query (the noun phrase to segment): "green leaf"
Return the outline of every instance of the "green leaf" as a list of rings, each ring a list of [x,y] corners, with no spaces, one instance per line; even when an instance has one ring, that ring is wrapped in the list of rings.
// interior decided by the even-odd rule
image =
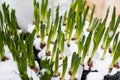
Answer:
[[[78,44],[78,53],[81,58],[81,54],[84,47],[85,37],[85,35],[82,35],[84,36],[80,36],[82,37],[77,44]]]
[[[58,46],[57,42],[57,38],[56,40],[52,51],[51,62],[54,62],[54,57],[57,50],[57,44]]]
[[[50,44],[52,37],[51,39],[52,35],[52,31],[53,33],[52,28],[52,23],[51,25],[51,29],[49,34],[48,37],[46,48],[46,52],[47,54],[50,50]]]
[[[92,24],[93,18],[95,7],[95,5],[93,5],[92,12],[91,12],[89,24],[88,29],[90,29],[90,25]]]
[[[113,57],[117,48],[118,42],[119,33],[117,33],[113,41],[112,52],[111,54]]]
[[[73,72],[71,78],[71,80],[74,80],[76,74],[80,64],[80,59],[81,59],[77,54],[76,57],[74,67]]]
[[[54,37],[57,31],[59,20],[59,5],[56,10],[56,17],[52,31],[52,35],[51,38],[53,42],[54,38]]]
[[[99,45],[105,30],[105,28],[104,23],[100,23],[94,34],[93,40],[94,44],[93,50],[92,51],[91,58],[92,60],[94,56]]]
[[[47,15],[47,26],[46,31],[46,35],[48,35],[50,31],[50,26],[51,18],[50,17],[51,13],[51,9],[49,9],[49,11]]]
[[[59,50],[57,48],[57,51],[55,61],[55,68],[54,71],[55,69],[54,74],[55,75],[57,76],[59,74],[58,70],[59,64]]]
[[[115,53],[111,63],[110,67],[111,69],[116,62],[120,56],[120,41],[119,41],[116,52]]]
[[[41,43],[45,44],[44,43],[45,33],[45,26],[42,21],[41,24],[40,31],[41,29],[40,33],[41,31]]]
[[[66,72],[68,64],[68,58],[67,55],[63,61],[63,65],[62,72],[61,80],[65,80],[64,79]]]
[[[0,31],[0,60],[5,56],[4,49],[4,36],[2,31]]]
[[[27,50],[28,63],[30,67],[35,67],[35,63],[33,49],[33,44],[35,33],[37,31],[33,30],[33,32],[27,36],[29,37],[26,38],[26,42],[25,42]]]
[[[84,62],[85,58],[87,55],[89,51],[90,47],[90,45],[92,37],[92,32],[90,32],[86,40],[83,51],[81,63],[82,65]]]
[[[3,16],[1,10],[0,13],[0,26],[3,26]]]
[[[45,18],[47,14],[47,10],[48,4],[48,0],[42,0],[41,7],[41,17],[40,21],[44,21]]]

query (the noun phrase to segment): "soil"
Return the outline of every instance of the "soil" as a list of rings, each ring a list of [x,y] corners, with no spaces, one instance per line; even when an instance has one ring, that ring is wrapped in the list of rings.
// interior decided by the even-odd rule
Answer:
[[[83,71],[82,75],[81,80],[86,80],[87,75],[91,72],[99,72],[96,70],[93,71],[89,70],[83,70]]]
[[[120,72],[119,70],[116,74],[112,75],[106,75],[104,76],[104,80],[120,80]]]

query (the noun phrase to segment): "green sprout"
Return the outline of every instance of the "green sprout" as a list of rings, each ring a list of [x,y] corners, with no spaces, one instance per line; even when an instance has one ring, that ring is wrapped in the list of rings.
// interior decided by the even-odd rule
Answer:
[[[64,14],[63,25],[66,25],[67,21],[67,10]]]
[[[20,76],[22,80],[29,80],[29,78],[27,74],[27,61],[26,48],[24,47],[26,47],[23,40],[20,39],[19,43],[20,43],[19,47],[20,51],[17,57],[17,61],[18,69],[20,73]]]
[[[80,59],[82,58],[78,57],[78,54],[75,62],[73,71],[71,76],[71,80],[74,80],[76,74],[80,64]]]
[[[64,33],[61,33],[62,36],[60,37],[62,38],[61,41],[61,53],[60,58],[63,58],[64,48],[64,43],[65,45],[64,41],[65,37],[64,38]]]
[[[98,25],[100,21],[100,19],[99,21],[96,17],[95,19],[93,19],[91,26],[91,28],[87,31],[93,31],[97,28],[95,27],[98,27]]]
[[[26,39],[26,42],[25,42],[27,50],[28,63],[31,68],[35,68],[35,64],[33,50],[33,44],[35,33],[37,31],[33,30],[33,32],[29,35],[28,36]]]
[[[75,6],[72,2],[68,15],[67,19],[66,23],[67,21],[65,31],[66,32],[65,35],[65,39],[68,39],[68,37],[71,38],[72,30],[74,29],[72,29],[74,26],[75,18],[76,12],[74,10],[74,6]],[[70,28],[71,30],[71,35],[70,32]],[[70,39],[67,41],[70,42]],[[70,36],[69,37],[69,35],[70,35]]]
[[[39,30],[40,31],[39,25],[41,24],[39,24],[40,20],[40,16],[39,5],[38,1],[37,3],[36,0],[34,0],[34,19],[35,25],[36,35],[39,36],[40,36]]]
[[[51,27],[48,37],[46,48],[46,55],[50,55],[50,45],[52,34],[53,30],[52,32],[52,25],[51,23]]]
[[[41,19],[40,17],[40,21],[44,21],[47,14],[48,1],[49,0],[42,0],[41,6],[41,10],[40,13],[41,11],[40,15]]]
[[[118,41],[119,33],[117,33],[113,41],[112,52],[111,54],[113,57],[117,48]]]
[[[71,39],[74,26],[76,13],[73,11],[72,11],[69,18],[70,18],[70,22],[68,22],[69,26],[68,25],[67,35],[69,32],[67,43],[68,46],[70,46],[70,43]]]
[[[54,63],[55,62],[51,62],[50,59],[44,59],[46,60],[41,60],[40,63],[40,68],[42,69],[46,69],[46,70],[42,76],[41,74],[40,80],[46,80],[46,79],[50,80],[53,75],[53,69],[52,71]]]
[[[95,31],[93,38],[93,41],[94,45],[90,59],[91,60],[92,60],[94,56],[99,45],[103,35],[105,31],[105,27],[108,15],[109,11],[109,7],[106,14],[106,15],[102,23],[101,21]]]
[[[45,37],[45,24],[44,26],[43,22],[41,22],[40,30],[41,34],[41,44],[40,45],[42,49],[45,45],[44,39]]]
[[[47,14],[47,26],[46,31],[46,35],[48,35],[50,31],[50,21],[51,23],[50,19],[51,20],[50,16],[51,12],[51,9],[49,9],[49,12]]]
[[[0,26],[3,26],[3,16],[1,10],[0,13]]]
[[[68,57],[66,56],[63,61],[63,67],[62,71],[61,80],[64,80],[67,68],[68,62]]]
[[[93,5],[92,11],[90,16],[89,25],[87,30],[90,31],[90,30],[93,20],[94,13],[95,9],[95,5]]]
[[[70,70],[71,75],[73,73],[74,65],[76,62],[75,63],[76,57],[76,53],[75,51],[72,55],[71,65]]]
[[[92,37],[92,32],[90,32],[87,38],[84,46],[83,51],[81,62],[81,64],[83,64],[86,56],[87,56],[90,49],[90,45]]]
[[[54,62],[54,57],[57,50],[57,38],[56,40],[52,51],[51,62]]]
[[[8,26],[11,33],[12,34],[16,33],[18,24],[17,25],[17,20],[15,14],[15,10],[13,8],[10,13],[9,7],[10,6],[5,4],[7,3],[3,3],[2,6],[4,16],[4,20],[7,26]]]
[[[116,23],[115,20],[116,16],[115,18],[116,14],[115,16],[116,12],[116,8],[114,7],[112,18],[110,25],[109,30],[107,37],[105,48],[102,58],[103,59],[104,59],[108,48],[114,36],[120,22],[120,16],[118,16]]]
[[[52,32],[51,41],[54,42],[53,39],[54,41],[54,37],[57,31],[59,20],[59,5],[56,10],[56,17],[53,27]]]
[[[100,47],[104,49],[106,44],[107,39],[106,35],[107,37],[109,30],[109,26],[105,32],[102,45],[102,46]]]
[[[81,37],[78,43],[77,42],[78,48],[78,53],[81,58],[81,54],[84,47],[85,37],[85,35],[84,35],[82,36]]]
[[[117,48],[113,57],[112,61],[110,65],[110,68],[112,68],[115,63],[116,63],[120,56],[120,40],[117,47]]]
[[[57,39],[58,43],[58,47],[60,51],[59,52],[61,53],[60,58],[64,57],[63,56],[64,48],[64,34],[61,29],[62,15],[60,18],[58,31]]]
[[[77,19],[77,23],[76,30],[75,39],[77,39],[77,43],[79,41],[81,33],[82,33],[84,27],[87,14],[88,13],[89,7],[87,6],[83,11],[83,13],[80,13]]]
[[[107,38],[106,35],[107,37],[109,30],[109,26],[105,32],[102,45],[102,46],[100,47],[105,48]],[[104,19],[104,23],[106,23],[109,12],[109,8],[108,7],[106,14],[106,18]]]
[[[77,55],[75,51],[72,56],[71,66],[70,70],[71,76],[71,80],[74,80],[75,76],[80,64],[80,56],[79,58],[78,53]]]
[[[62,35],[61,27],[62,15],[60,18],[58,30],[57,40],[58,42],[58,47],[61,52],[61,35],[62,37],[61,33]]]
[[[0,38],[1,36],[0,41],[0,60],[2,60],[2,59],[5,55],[4,51],[5,53],[4,48],[4,36],[2,31],[0,31]]]
[[[100,23],[94,34],[93,40],[94,46],[92,52],[90,59],[91,57],[91,61],[92,60],[94,56],[99,45],[105,30],[105,27],[103,23]]]
[[[57,49],[57,51],[55,61],[55,65],[54,63],[55,67],[54,69],[55,69],[53,76],[54,75],[55,76],[59,76],[58,68],[59,66],[59,49]]]

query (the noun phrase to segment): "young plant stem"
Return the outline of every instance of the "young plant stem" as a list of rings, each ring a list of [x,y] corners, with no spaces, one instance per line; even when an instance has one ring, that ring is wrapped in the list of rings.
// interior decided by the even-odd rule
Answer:
[[[67,55],[63,61],[63,65],[62,72],[61,80],[64,80],[65,78],[65,76],[68,64],[68,58]]]
[[[58,46],[57,42],[57,38],[56,40],[52,51],[51,62],[54,62],[54,57],[57,50],[57,44]]]
[[[59,66],[59,50],[57,48],[57,51],[55,61],[55,70],[54,75],[55,77],[59,76],[58,68]]]
[[[41,24],[40,31],[41,29],[40,33],[41,31],[41,48],[44,48],[45,46],[44,37],[45,39],[45,26],[42,21]]]
[[[117,48],[118,42],[119,33],[117,33],[113,41],[112,51],[111,56],[114,56],[115,52]]]
[[[86,56],[88,54],[90,47],[90,45],[92,37],[92,32],[90,32],[86,40],[83,51],[81,62],[81,64],[83,64]]]
[[[47,26],[46,31],[46,35],[48,35],[50,31],[50,27],[51,19],[50,14],[51,16],[51,9],[49,9],[49,12],[47,14]]]
[[[119,52],[120,54],[120,48],[119,50],[120,46],[120,41],[119,41],[116,52],[115,53],[113,57],[112,61],[110,65],[110,68],[112,68],[115,63],[116,63],[120,56]]]

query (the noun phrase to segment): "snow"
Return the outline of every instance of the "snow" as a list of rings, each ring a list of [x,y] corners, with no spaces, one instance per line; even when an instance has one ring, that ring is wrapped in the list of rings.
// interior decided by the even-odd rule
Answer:
[[[5,62],[0,62],[0,80],[21,80],[19,76],[19,73],[16,62],[12,61],[14,60],[10,60]]]
[[[17,1],[11,0],[0,0],[0,10],[2,10],[2,5],[1,7],[2,3],[4,3],[5,2],[10,5],[10,9],[13,8],[16,10],[16,15],[19,27],[25,32],[27,32],[27,31],[29,24],[33,23],[34,17],[33,18],[34,13],[33,15],[34,10],[33,5],[33,0],[15,0]],[[56,12],[56,8],[59,3],[60,9],[60,15],[63,15],[65,11],[69,10],[69,7],[72,0],[63,0],[65,1],[61,0],[49,0],[49,4],[48,7],[52,8],[51,15],[53,21],[55,16],[55,12],[54,14],[55,10]],[[40,2],[42,1],[40,0],[36,0]]]
[[[33,7],[31,6],[32,2],[32,0],[18,0],[16,1],[8,0],[7,3],[10,3],[10,7],[14,8],[16,9],[16,13],[17,15],[18,21],[20,28],[26,32],[27,32],[31,33],[35,27],[32,23],[33,21]],[[93,68],[92,66],[91,70],[96,70],[99,72],[90,72],[87,76],[87,80],[103,80],[103,79],[106,74],[110,74],[111,75],[117,73],[117,71],[120,71],[120,69],[113,68],[112,72],[111,73],[107,73],[109,72],[109,67],[112,60],[112,58],[108,51],[107,53],[104,60],[101,60],[101,58],[103,51],[101,48],[101,42],[99,47],[97,51],[93,60]],[[21,80],[19,76],[19,73],[17,65],[15,61],[13,61],[13,57],[11,53],[8,48],[8,46],[4,46],[6,58],[7,56],[9,59],[9,60],[4,62],[0,62],[0,80]],[[68,65],[65,77],[65,80],[69,80],[70,79],[70,75],[68,74],[69,68],[70,70],[72,54],[73,52],[77,52],[78,48],[75,40],[70,42],[70,47],[68,47],[66,41],[64,47],[65,47],[64,56],[68,56]],[[59,4],[60,8],[60,15],[61,15],[67,10],[69,10],[70,1],[66,0],[62,1],[63,0],[58,0],[51,4],[55,4],[49,6],[57,7],[55,6]],[[38,54],[38,57],[41,59],[46,59],[46,47],[42,49],[40,47],[40,38],[35,37],[34,43],[34,47],[35,45],[36,49],[41,50]],[[28,65],[27,70],[28,76],[33,78],[33,80],[39,80],[39,76],[33,70],[32,71]],[[89,69],[87,62],[91,54],[93,47],[93,42],[91,42],[91,45],[89,53],[86,58],[85,60],[84,67],[85,65],[84,69],[87,70]],[[81,80],[81,76],[83,71],[83,67],[80,65],[77,72],[76,77],[79,80]],[[89,23],[86,20],[85,25],[85,26],[83,30],[84,32],[82,33],[88,36],[89,32],[87,32],[87,28]],[[60,76],[58,77],[52,77],[52,79],[50,80],[59,80],[60,78]],[[108,35],[109,35],[110,38],[113,34],[113,31],[110,31]],[[52,53],[53,46],[55,45],[51,44],[50,46],[50,50]],[[60,74],[61,76],[62,72],[62,65],[59,69]],[[44,73],[46,70],[47,69],[42,69],[41,71],[44,75]],[[63,60],[59,60],[59,65],[61,65]],[[45,43],[47,42],[48,36],[46,36],[45,39]],[[74,37],[75,31],[74,29],[73,32],[72,37]],[[62,30],[65,30],[65,26],[62,26]],[[55,13],[54,13],[52,13],[51,17],[52,15],[54,18]],[[37,69],[39,65],[36,63]],[[5,0],[1,0],[0,2],[3,2]],[[17,33],[21,33],[21,29],[20,31]],[[119,60],[119,66],[120,64],[120,58]],[[53,12],[56,10],[55,9],[55,8],[54,8]],[[119,38],[120,40],[120,36],[119,34]],[[50,58],[52,57],[47,57]],[[1,6],[1,3],[0,4]]]
[[[114,32],[112,31],[111,30],[108,34],[108,37],[111,38],[112,37]]]
[[[90,72],[87,76],[87,80],[103,80],[104,78],[102,74],[98,72]]]

